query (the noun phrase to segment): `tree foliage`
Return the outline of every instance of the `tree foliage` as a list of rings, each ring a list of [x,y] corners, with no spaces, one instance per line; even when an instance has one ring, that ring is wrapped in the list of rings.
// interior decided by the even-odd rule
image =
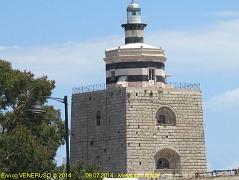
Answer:
[[[49,81],[46,76],[35,78],[31,72],[15,70],[12,68],[10,63],[2,60],[0,60],[0,169],[4,172],[50,172],[55,169],[54,157],[59,146],[64,143],[64,124],[61,119],[59,111],[50,106],[44,106],[45,113],[39,114],[34,114],[28,111],[29,107],[39,99],[43,105],[47,101],[46,97],[51,95],[51,91],[55,88],[55,81]]]

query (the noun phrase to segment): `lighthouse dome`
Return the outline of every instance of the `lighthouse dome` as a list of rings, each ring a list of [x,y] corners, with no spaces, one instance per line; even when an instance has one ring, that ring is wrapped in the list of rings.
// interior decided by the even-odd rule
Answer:
[[[133,0],[128,6],[127,9],[127,11],[138,10],[140,10],[140,5]]]

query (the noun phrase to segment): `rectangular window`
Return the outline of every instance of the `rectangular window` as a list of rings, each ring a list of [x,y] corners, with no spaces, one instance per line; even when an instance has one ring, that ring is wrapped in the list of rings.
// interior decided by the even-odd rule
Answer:
[[[148,79],[151,80],[155,80],[155,69],[150,68],[148,72]]]
[[[114,81],[115,79],[115,71],[111,71],[111,80]]]
[[[99,111],[97,111],[96,116],[96,126],[100,126],[101,118],[101,112]]]

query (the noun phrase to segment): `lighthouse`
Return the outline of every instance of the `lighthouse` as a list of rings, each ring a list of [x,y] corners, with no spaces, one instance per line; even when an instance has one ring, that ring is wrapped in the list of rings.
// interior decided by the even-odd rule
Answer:
[[[121,25],[125,30],[125,45],[119,46],[111,49],[107,49],[105,53],[106,73],[106,83],[108,86],[117,85],[121,85],[125,87],[165,87],[165,64],[166,60],[165,51],[161,48],[155,47],[144,43],[144,30],[147,25],[142,22],[141,9],[138,3],[132,1],[127,8],[127,23]]]
[[[197,172],[206,172],[205,144],[203,118],[202,103],[202,93],[198,84],[178,83],[171,84],[166,81],[165,64],[167,60],[164,49],[146,44],[144,40],[144,30],[147,25],[142,21],[140,4],[133,0],[127,7],[127,18],[126,23],[121,24],[125,31],[125,44],[105,50],[105,55],[104,59],[106,74],[106,83],[101,85],[93,85],[74,89],[72,97],[71,149],[71,163],[82,162],[86,165],[96,165],[102,172],[117,173],[131,173],[135,174],[156,173],[163,175],[171,175],[172,179],[175,177],[191,177]]]

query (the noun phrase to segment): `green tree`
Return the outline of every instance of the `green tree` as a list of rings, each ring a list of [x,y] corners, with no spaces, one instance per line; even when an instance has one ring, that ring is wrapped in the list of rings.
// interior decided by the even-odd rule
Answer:
[[[55,81],[49,81],[46,76],[35,78],[31,72],[15,70],[12,68],[10,63],[2,60],[0,60],[0,170],[4,172],[10,172],[14,173],[19,172],[52,172],[56,166],[54,159],[56,152],[60,145],[64,144],[65,141],[64,136],[64,122],[61,120],[59,111],[50,106],[44,106],[45,113],[39,114],[34,114],[28,111],[29,107],[39,99],[43,105],[47,101],[46,97],[51,95],[51,91],[55,88]]]

